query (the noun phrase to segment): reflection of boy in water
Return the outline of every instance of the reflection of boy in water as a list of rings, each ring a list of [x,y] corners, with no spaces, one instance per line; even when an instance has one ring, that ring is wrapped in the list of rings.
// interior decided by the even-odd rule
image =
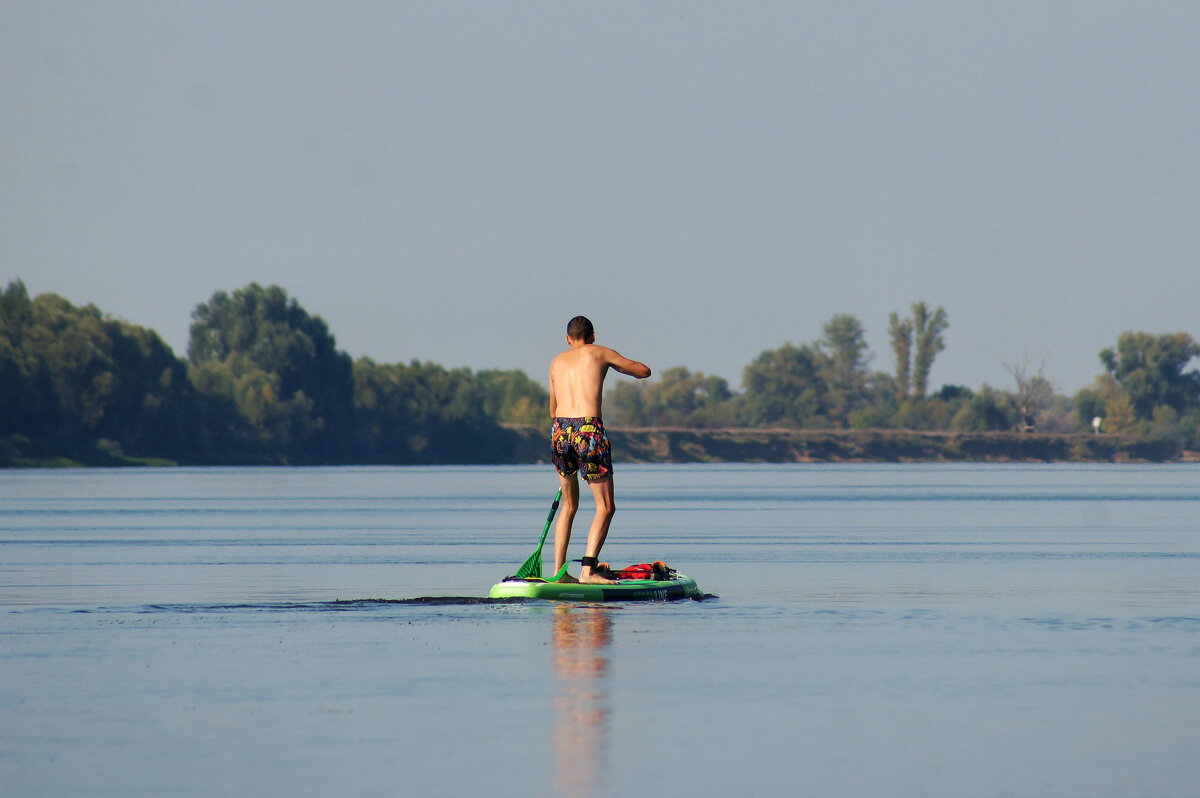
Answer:
[[[554,357],[549,368],[549,411],[553,421],[551,437],[552,458],[558,472],[563,495],[555,536],[555,572],[565,564],[573,520],[578,507],[578,483],[576,475],[581,469],[595,501],[595,514],[590,527],[578,582],[612,584],[611,580],[593,573],[615,511],[610,448],[602,420],[601,407],[603,383],[609,369],[640,379],[650,376],[652,370],[643,363],[626,358],[614,350],[596,345],[593,325],[586,317],[577,316],[568,323],[566,339],[569,348]],[[568,574],[562,581],[575,581]]]
[[[554,609],[551,644],[554,670],[558,680],[554,742],[558,788],[563,797],[584,798],[600,794],[604,769],[602,759],[605,752],[608,705],[605,682],[608,664],[606,649],[612,638],[612,621],[607,608],[576,608],[561,606]]]

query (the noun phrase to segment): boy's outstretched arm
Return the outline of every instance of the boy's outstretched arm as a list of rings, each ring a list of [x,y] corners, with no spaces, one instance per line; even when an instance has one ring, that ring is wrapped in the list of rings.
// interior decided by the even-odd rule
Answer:
[[[640,379],[644,379],[651,376],[651,369],[643,363],[625,357],[614,350],[607,349],[607,364],[620,373]]]

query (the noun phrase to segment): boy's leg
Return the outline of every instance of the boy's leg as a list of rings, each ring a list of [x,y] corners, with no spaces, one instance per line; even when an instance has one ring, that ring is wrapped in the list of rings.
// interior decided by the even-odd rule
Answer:
[[[562,493],[555,529],[555,542],[554,546],[555,558],[554,573],[566,562],[568,548],[572,530],[572,524],[579,505],[579,493],[577,477],[574,473],[568,477],[560,475],[559,480]]]
[[[615,510],[614,486],[612,476],[588,482],[595,505],[595,513],[589,531],[585,552],[585,556],[598,557],[607,535]],[[591,565],[584,565],[581,569],[579,581],[606,584],[614,584],[613,580],[593,574]]]

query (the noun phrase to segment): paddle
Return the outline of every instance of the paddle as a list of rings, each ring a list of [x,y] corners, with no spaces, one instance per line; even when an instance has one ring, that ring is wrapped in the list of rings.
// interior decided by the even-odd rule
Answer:
[[[541,556],[542,550],[547,534],[558,508],[562,492],[561,487],[557,492],[551,505],[539,543],[535,551],[521,566],[516,573],[516,578],[541,578],[542,574],[541,567],[542,563]],[[560,578],[565,568],[556,575],[555,579]]]

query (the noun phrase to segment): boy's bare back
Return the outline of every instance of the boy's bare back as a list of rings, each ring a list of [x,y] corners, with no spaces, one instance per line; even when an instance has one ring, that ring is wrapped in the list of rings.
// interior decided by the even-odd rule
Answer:
[[[602,417],[602,402],[603,382],[609,368],[640,379],[650,376],[650,369],[644,364],[624,357],[614,350],[592,343],[594,336],[588,336],[582,340],[567,338],[568,349],[553,358],[549,370],[550,396],[550,416],[563,418]]]

